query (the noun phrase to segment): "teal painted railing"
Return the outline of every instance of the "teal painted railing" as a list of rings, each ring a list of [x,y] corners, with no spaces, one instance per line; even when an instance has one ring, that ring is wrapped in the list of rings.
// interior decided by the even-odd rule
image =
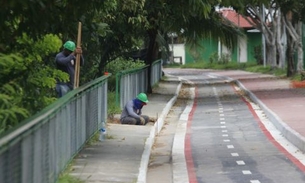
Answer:
[[[60,173],[80,150],[83,146],[97,131],[101,125],[101,123],[107,119],[107,102],[108,80],[109,75],[99,78],[70,92],[37,114],[28,119],[12,130],[3,135],[0,139],[0,183],[54,183],[57,179]]]

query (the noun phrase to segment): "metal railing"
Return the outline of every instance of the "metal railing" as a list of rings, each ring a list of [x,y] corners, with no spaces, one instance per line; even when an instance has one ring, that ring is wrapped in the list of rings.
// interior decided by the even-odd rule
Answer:
[[[126,70],[120,72],[116,74],[116,104],[118,104],[121,108],[122,110],[123,105],[129,100],[135,97],[138,93],[146,91],[148,83],[148,76],[147,78],[148,72],[148,66],[144,66],[144,67],[136,69]]]
[[[54,183],[57,179],[60,173],[80,150],[85,143],[89,139],[94,135],[101,125],[107,118],[107,102],[108,78],[111,75],[101,77],[93,81],[70,92],[37,114],[23,122],[19,127],[17,127],[0,138],[0,183]]]
[[[151,70],[151,85],[153,85],[159,82],[162,77],[162,60],[158,60],[154,62],[153,62]]]
[[[145,66],[137,69],[125,70],[120,72],[116,74],[116,104],[120,106],[122,110],[125,103],[129,100],[135,97],[138,93],[147,91],[148,83],[148,65]],[[161,60],[154,61],[151,67],[150,79],[151,85],[155,84],[161,79],[162,75],[162,64]]]

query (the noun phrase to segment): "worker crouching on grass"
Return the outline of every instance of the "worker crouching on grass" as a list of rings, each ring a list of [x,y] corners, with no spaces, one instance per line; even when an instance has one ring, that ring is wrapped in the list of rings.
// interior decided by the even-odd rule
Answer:
[[[145,125],[148,123],[149,119],[149,117],[145,115],[141,115],[143,106],[147,104],[148,102],[147,95],[144,93],[139,93],[136,98],[129,101],[125,104],[123,111],[122,111],[120,120],[122,124],[141,125]]]

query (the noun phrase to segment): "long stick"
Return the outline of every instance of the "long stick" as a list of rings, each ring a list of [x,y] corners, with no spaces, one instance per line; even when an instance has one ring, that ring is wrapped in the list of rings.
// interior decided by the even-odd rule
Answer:
[[[80,67],[80,59],[81,55],[79,54],[77,54],[76,57],[75,73],[74,80],[74,89],[79,87],[79,83]],[[78,27],[78,32],[77,43],[77,47],[80,47],[81,45],[81,22],[79,22]]]

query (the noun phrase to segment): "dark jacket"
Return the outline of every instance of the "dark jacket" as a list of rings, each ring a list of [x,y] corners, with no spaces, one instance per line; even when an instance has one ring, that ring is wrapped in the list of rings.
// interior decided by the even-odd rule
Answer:
[[[63,51],[59,53],[58,53],[55,58],[55,61],[57,69],[58,69],[69,74],[69,82],[64,83],[64,82],[57,81],[58,84],[67,84],[72,91],[74,84],[75,65],[76,61],[76,57],[70,54],[71,55],[66,56],[64,55],[64,51]],[[80,65],[81,67],[84,63],[84,59],[82,55],[80,61]]]

